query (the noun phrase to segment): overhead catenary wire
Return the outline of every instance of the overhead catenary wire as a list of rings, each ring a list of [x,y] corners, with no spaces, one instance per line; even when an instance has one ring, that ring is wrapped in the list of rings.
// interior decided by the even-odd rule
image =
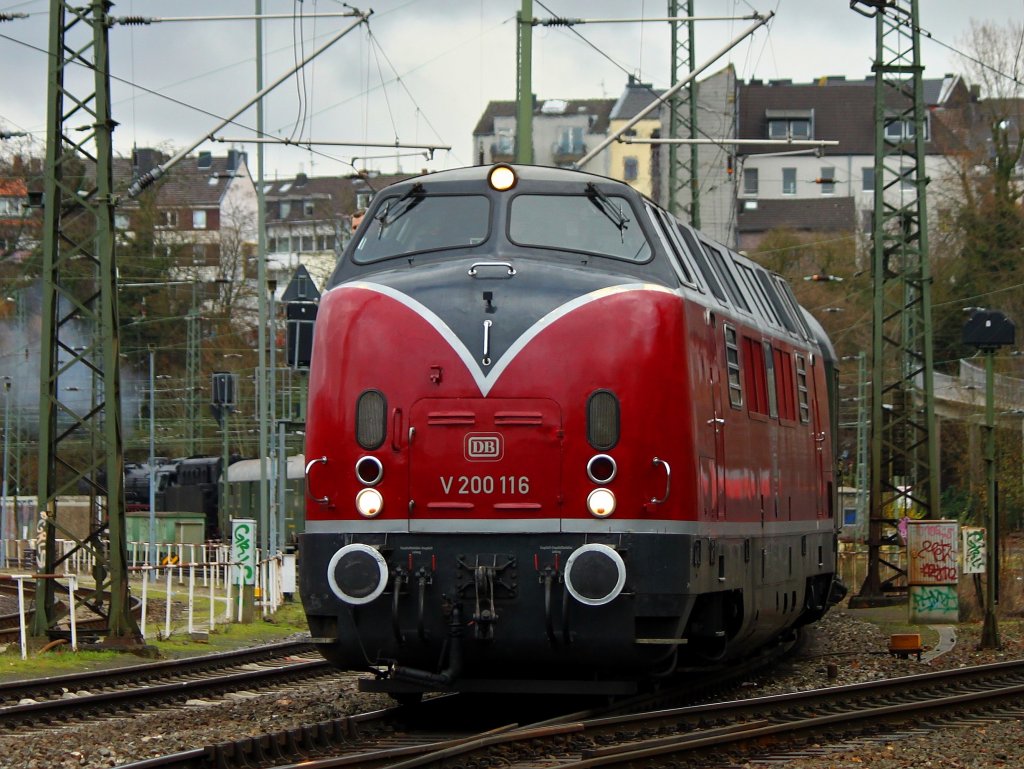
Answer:
[[[253,104],[258,102],[266,95],[294,74],[297,68],[293,68],[259,91],[256,95],[209,132],[169,159],[142,175],[132,183],[128,190],[129,197],[134,197],[164,175],[168,169],[174,166],[210,136],[234,120]],[[335,35],[312,53],[308,59],[298,66],[304,66],[321,54],[354,29],[368,22],[371,11],[367,13],[358,12],[359,20]]]

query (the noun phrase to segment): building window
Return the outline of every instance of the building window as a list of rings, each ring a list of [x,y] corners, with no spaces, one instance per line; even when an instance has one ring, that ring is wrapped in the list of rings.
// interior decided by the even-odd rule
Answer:
[[[493,146],[492,155],[510,155],[514,154],[514,139],[512,131],[508,129],[502,129],[497,132]]]
[[[820,170],[820,177],[821,193],[825,195],[833,195],[835,192],[835,171],[834,167],[822,167]]]
[[[874,192],[874,167],[866,167],[862,169],[862,191],[867,192]]]
[[[22,204],[21,199],[16,197],[0,197],[0,215],[20,215]]]
[[[356,194],[356,210],[364,210],[369,207],[373,197],[373,192],[361,192]]]
[[[156,223],[155,227],[162,228],[172,228],[177,227],[178,220],[177,211],[171,210],[163,210],[157,212]]]
[[[283,220],[288,218],[291,212],[291,201],[285,200],[279,201],[279,218]]]
[[[305,216],[314,216],[314,201],[311,199],[303,199],[303,211]]]
[[[745,168],[743,172],[743,194],[757,196],[759,189],[758,168]]]
[[[782,191],[784,195],[796,195],[796,168],[782,168]]]
[[[912,118],[906,119],[891,119],[887,120],[884,130],[885,140],[896,143],[906,141],[912,141],[915,136],[915,125]],[[923,125],[924,140],[929,141],[929,127],[927,117]]]
[[[735,408],[741,408],[743,403],[740,362],[740,356],[736,330],[729,326],[724,326],[725,334],[726,354],[728,378],[729,396],[731,406]]]
[[[623,179],[626,181],[635,181],[638,177],[638,158],[635,156],[628,156],[623,158]]]
[[[192,225],[193,229],[206,229],[207,225],[207,212],[204,210],[194,210],[192,213]]]
[[[811,120],[808,118],[772,118],[768,120],[768,138],[773,139],[807,139],[811,138]]]
[[[554,154],[561,155],[582,155],[585,151],[585,146],[583,140],[583,126],[568,126],[560,129],[559,138],[554,147]]]
[[[130,227],[130,217],[126,214],[115,214],[115,229],[122,231],[127,231]]]

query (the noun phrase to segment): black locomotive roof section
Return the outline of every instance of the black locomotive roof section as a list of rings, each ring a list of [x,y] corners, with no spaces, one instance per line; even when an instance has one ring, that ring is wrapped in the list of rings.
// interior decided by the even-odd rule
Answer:
[[[328,284],[328,289],[348,280],[371,279],[372,274],[382,270],[420,268],[429,263],[472,256],[478,259],[511,260],[531,256],[573,264],[579,269],[592,269],[621,273],[624,279],[656,282],[669,287],[677,287],[679,282],[657,237],[652,234],[643,206],[644,198],[628,185],[601,176],[577,171],[540,166],[518,166],[512,166],[517,176],[517,183],[513,189],[503,192],[492,190],[487,181],[491,167],[478,166],[439,172],[412,178],[388,187],[378,193],[360,228],[346,249]],[[634,210],[628,213],[630,234],[641,232],[654,255],[644,262],[635,262],[609,255],[518,245],[508,240],[509,203],[522,194],[542,194],[625,198]],[[357,248],[364,235],[380,223],[390,226],[399,220],[411,201],[426,197],[460,195],[486,197],[491,203],[490,224],[485,241],[472,245],[462,245],[456,248],[397,254],[393,256],[356,259]],[[387,209],[386,218],[380,218]]]

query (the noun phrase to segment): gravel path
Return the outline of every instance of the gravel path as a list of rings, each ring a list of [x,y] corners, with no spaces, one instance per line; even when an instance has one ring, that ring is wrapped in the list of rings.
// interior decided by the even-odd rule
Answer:
[[[0,769],[107,768],[137,760],[225,741],[228,736],[252,735],[391,705],[387,697],[357,693],[354,677],[339,684],[319,684],[211,702],[199,702],[147,716],[114,717],[103,721],[71,725],[59,731],[0,735]],[[1003,651],[976,651],[980,624],[958,625],[955,647],[929,663],[893,658],[887,652],[889,631],[863,619],[860,612],[836,610],[811,629],[801,657],[760,678],[747,682],[742,690],[751,696],[843,684],[970,664],[1024,657],[1019,623],[1002,623]],[[792,760],[787,764],[802,769],[894,769],[906,767],[982,767],[1024,766],[1024,735],[1020,721],[948,729],[921,737],[905,738],[831,752],[824,757]],[[938,638],[926,630],[925,644]],[[832,665],[836,678],[828,678]],[[752,761],[750,767],[764,766]]]

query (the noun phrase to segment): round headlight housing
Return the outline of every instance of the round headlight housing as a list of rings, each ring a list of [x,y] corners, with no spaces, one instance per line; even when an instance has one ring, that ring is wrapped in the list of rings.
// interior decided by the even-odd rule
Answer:
[[[591,515],[598,518],[606,518],[614,513],[616,506],[616,498],[614,494],[611,490],[603,488],[599,488],[591,491],[587,498],[587,508]]]
[[[377,457],[371,456],[363,456],[357,462],[355,466],[355,471],[358,478],[361,483],[366,486],[374,486],[378,484],[382,478],[383,474],[383,466],[381,462]]]
[[[506,191],[511,189],[515,186],[517,179],[514,169],[510,166],[503,164],[498,164],[491,169],[488,175],[488,181],[493,190],[500,191]]]
[[[383,498],[380,492],[374,488],[364,488],[357,493],[355,500],[355,506],[360,515],[366,518],[372,518],[377,516],[381,512],[383,505]]]
[[[594,456],[588,461],[587,468],[587,474],[589,479],[596,484],[606,484],[611,482],[615,477],[617,473],[617,465],[614,459],[610,455],[604,454],[599,454]]]

